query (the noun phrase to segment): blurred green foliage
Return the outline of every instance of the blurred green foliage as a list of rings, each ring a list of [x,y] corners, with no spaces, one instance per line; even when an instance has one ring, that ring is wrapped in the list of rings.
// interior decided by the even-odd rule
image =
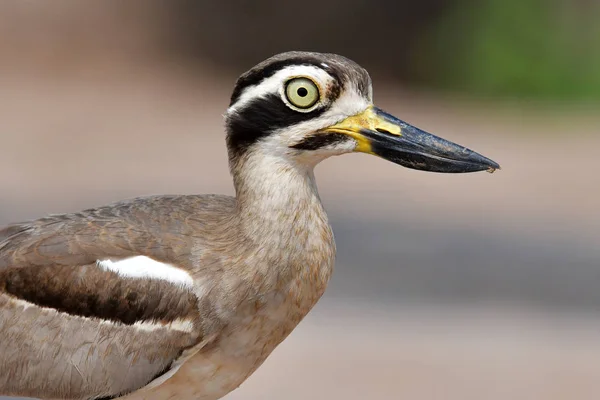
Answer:
[[[413,60],[414,75],[426,84],[478,95],[567,100],[600,100],[600,2],[592,0],[459,0],[454,8],[443,14],[416,48]]]

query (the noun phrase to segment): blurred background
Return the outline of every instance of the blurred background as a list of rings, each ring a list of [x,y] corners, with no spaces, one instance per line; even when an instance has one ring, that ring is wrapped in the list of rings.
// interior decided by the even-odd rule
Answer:
[[[68,212],[145,194],[234,193],[227,166],[222,117],[236,77],[268,56],[290,49],[342,53],[370,70],[377,105],[423,129],[472,148],[499,162],[504,169],[493,174],[439,175],[409,170],[366,155],[350,155],[326,161],[315,172],[338,241],[338,262],[330,288],[318,306],[266,362],[262,368],[227,399],[462,399],[597,399],[600,394],[600,183],[598,176],[600,134],[600,2],[593,0],[447,0],[395,1],[387,0],[221,1],[57,0],[51,1],[1,1],[0,6],[0,225],[53,213]]]

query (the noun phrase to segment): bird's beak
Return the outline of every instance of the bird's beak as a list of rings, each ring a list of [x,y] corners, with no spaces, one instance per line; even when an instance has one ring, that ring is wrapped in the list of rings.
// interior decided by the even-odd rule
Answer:
[[[500,167],[497,163],[469,149],[423,131],[404,122],[376,107],[371,106],[363,112],[347,118],[339,123],[324,129],[325,132],[332,132],[345,134],[353,138],[358,142],[355,151],[378,155],[383,158],[406,167],[419,170],[448,173],[461,173],[481,171],[485,170],[492,172]]]

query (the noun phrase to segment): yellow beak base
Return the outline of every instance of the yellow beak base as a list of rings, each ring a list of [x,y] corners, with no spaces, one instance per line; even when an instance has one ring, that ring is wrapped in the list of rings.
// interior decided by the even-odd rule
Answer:
[[[324,130],[327,132],[333,132],[345,134],[355,139],[357,143],[356,151],[370,154],[374,154],[372,150],[371,140],[361,132],[366,131],[385,132],[394,135],[401,136],[401,127],[396,124],[388,122],[378,114],[375,107],[370,106],[361,113],[351,116],[338,123]]]
[[[356,142],[355,151],[377,155],[385,159],[409,168],[433,172],[454,173],[476,172],[485,170],[492,172],[500,167],[497,163],[469,149],[421,130],[397,118],[374,106],[370,106],[361,113],[349,117],[338,123],[323,130],[323,132],[330,132],[343,134],[352,137]]]

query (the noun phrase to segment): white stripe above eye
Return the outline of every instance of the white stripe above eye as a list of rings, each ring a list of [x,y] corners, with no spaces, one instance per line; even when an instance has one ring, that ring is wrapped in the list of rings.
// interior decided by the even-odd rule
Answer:
[[[145,256],[137,256],[113,262],[110,260],[97,260],[97,266],[105,270],[115,272],[120,276],[128,278],[149,279],[157,279],[164,280],[177,285],[190,288],[193,287],[193,280],[187,271],[171,265],[157,261]]]
[[[242,109],[246,104],[255,99],[263,97],[269,94],[282,94],[283,83],[291,77],[302,76],[311,78],[322,88],[326,87],[333,77],[324,70],[316,66],[308,65],[293,65],[284,68],[268,78],[266,78],[256,85],[248,87],[244,89],[238,100],[234,104],[230,106],[227,112],[230,113]]]

